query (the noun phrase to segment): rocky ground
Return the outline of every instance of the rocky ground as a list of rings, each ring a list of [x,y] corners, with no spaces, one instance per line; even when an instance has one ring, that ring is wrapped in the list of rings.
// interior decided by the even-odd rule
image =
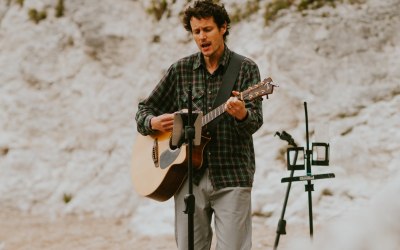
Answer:
[[[175,241],[173,235],[165,235],[158,237],[142,236],[136,232],[131,231],[129,228],[128,220],[114,219],[104,219],[89,217],[67,216],[62,218],[52,219],[41,216],[28,215],[8,209],[0,211],[0,250],[20,250],[24,249],[35,250],[51,249],[56,250],[72,249],[77,250],[88,250],[92,249],[101,250],[106,250],[117,249],[121,250],[136,249],[149,249],[153,250],[162,249],[176,249]],[[269,249],[273,248],[275,237],[275,228],[267,227],[264,222],[265,218],[255,216],[253,219],[253,250]],[[279,249],[284,249],[286,241],[293,236],[303,234],[308,238],[308,228],[300,227],[291,228],[288,224],[288,235],[282,235],[280,239]]]

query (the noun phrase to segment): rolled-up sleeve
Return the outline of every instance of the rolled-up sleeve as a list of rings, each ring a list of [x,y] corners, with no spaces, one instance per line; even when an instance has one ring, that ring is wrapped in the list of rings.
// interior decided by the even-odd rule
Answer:
[[[135,119],[137,123],[137,131],[143,135],[148,135],[154,132],[151,128],[150,123],[151,118],[166,113],[170,113],[176,111],[175,103],[176,97],[174,74],[175,74],[174,65],[172,65],[151,93],[147,98],[139,102],[138,106],[138,110],[136,114]]]
[[[249,100],[245,101],[245,105],[248,113],[246,119],[242,121],[235,121],[236,127],[237,125],[239,135],[244,136],[250,136],[254,133],[261,127],[263,123],[262,106],[262,98],[257,98],[254,100]],[[259,70],[256,64],[249,59],[246,59],[242,73],[239,77],[239,81],[241,82],[240,87],[240,91],[242,92],[246,90],[250,87],[260,82],[260,75]]]

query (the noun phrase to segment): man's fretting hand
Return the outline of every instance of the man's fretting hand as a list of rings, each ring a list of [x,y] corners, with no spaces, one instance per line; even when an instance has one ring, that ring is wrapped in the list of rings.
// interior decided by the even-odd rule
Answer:
[[[240,121],[244,120],[247,116],[247,110],[245,107],[245,103],[237,98],[236,95],[237,97],[240,93],[236,91],[232,91],[233,97],[230,97],[226,103],[225,108],[226,112],[228,113]]]

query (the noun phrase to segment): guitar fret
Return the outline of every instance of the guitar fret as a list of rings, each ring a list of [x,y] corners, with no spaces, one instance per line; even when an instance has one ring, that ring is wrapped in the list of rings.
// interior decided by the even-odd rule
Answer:
[[[223,107],[221,105],[218,109],[218,115],[221,115],[224,111]]]

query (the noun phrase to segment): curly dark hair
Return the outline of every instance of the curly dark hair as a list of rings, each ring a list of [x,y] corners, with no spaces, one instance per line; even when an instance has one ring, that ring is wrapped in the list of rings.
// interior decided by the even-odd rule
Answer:
[[[226,42],[226,38],[229,34],[230,22],[231,22],[228,14],[223,4],[219,5],[215,3],[211,0],[199,0],[194,3],[193,7],[189,7],[184,11],[183,22],[184,27],[187,31],[192,32],[190,21],[192,17],[199,19],[204,18],[213,17],[216,24],[219,29],[226,23],[227,27],[223,37]]]

